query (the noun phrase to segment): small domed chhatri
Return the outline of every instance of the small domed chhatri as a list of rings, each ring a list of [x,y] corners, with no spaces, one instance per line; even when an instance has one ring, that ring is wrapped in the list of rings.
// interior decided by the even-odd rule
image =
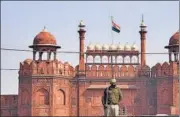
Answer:
[[[57,44],[56,41],[55,37],[49,32],[46,31],[45,26],[44,28],[40,33],[35,36],[33,43],[33,45],[40,45],[49,44],[56,45]]]
[[[131,49],[131,47],[127,42],[124,47],[125,52],[126,51],[130,51]]]
[[[90,44],[87,46],[87,50],[94,50],[95,45],[94,44]]]
[[[99,43],[95,45],[95,50],[102,50],[102,47]]]
[[[138,51],[138,47],[135,43],[131,46],[131,50],[134,51]]]
[[[109,50],[109,45],[105,44],[103,44],[102,49],[103,50]]]
[[[109,48],[109,50],[117,50],[117,46],[113,44],[111,44]]]
[[[123,45],[119,43],[117,46],[117,50],[124,50],[124,46]]]

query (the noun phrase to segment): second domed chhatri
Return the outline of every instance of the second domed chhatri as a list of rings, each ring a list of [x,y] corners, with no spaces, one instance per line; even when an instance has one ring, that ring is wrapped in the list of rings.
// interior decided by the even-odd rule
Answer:
[[[167,48],[168,50],[168,48],[173,51],[174,51],[175,48],[179,47],[179,44],[180,32],[178,31],[172,35],[169,40],[169,44],[166,46],[164,47]]]
[[[180,32],[179,31],[177,32],[171,37],[169,41],[169,45],[179,45],[179,38]]]

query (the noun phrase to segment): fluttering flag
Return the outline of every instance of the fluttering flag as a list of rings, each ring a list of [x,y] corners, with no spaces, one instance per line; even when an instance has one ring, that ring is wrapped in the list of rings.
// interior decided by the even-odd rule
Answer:
[[[112,21],[112,30],[118,33],[120,33],[120,26],[113,21],[113,18]]]

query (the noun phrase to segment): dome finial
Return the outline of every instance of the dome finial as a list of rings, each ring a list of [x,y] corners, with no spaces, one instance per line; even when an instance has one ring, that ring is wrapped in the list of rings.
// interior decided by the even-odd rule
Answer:
[[[83,21],[84,20],[81,20],[79,25],[80,29],[81,27],[85,27],[85,25]]]
[[[144,15],[142,14],[141,26],[145,26],[144,21]]]
[[[42,32],[46,32],[46,27],[45,25],[42,31]]]

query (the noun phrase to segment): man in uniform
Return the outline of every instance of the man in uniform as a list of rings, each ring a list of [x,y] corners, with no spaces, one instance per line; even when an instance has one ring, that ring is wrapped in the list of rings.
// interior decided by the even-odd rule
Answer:
[[[110,80],[110,86],[105,89],[104,92],[104,96],[102,98],[102,103],[104,107],[104,112],[105,116],[119,116],[119,103],[122,99],[122,93],[119,87],[116,86],[116,79],[114,78]]]

